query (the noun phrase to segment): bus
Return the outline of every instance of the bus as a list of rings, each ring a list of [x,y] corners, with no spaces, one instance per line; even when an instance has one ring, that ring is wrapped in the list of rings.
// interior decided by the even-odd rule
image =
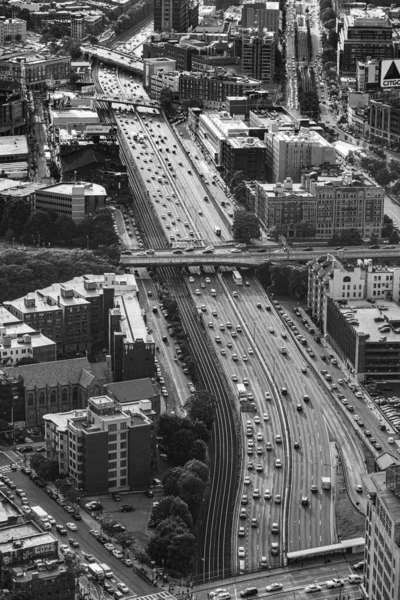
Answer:
[[[47,513],[39,506],[35,506],[31,508],[31,516],[35,522],[47,531],[51,530],[51,523],[49,522],[49,518]]]
[[[232,272],[232,276],[234,281],[236,284],[237,285],[242,285],[243,281],[241,276],[239,272],[237,270],[233,270]]]

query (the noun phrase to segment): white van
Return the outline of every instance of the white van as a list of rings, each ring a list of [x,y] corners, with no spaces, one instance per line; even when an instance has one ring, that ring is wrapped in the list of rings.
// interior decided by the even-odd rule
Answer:
[[[216,291],[215,289],[211,289],[211,295],[212,297],[216,297],[217,293],[216,295]]]

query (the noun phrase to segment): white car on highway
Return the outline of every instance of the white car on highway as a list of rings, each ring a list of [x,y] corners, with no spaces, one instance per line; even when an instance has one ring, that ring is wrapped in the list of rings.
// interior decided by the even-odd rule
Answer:
[[[73,531],[77,531],[77,527],[75,523],[73,523],[69,522],[71,523],[66,523],[66,527],[70,530]]]

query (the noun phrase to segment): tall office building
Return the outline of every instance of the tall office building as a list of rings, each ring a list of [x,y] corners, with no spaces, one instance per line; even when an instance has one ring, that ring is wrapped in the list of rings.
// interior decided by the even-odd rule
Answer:
[[[173,31],[179,33],[186,32],[196,27],[198,23],[198,0],[154,0],[154,31],[159,32]]]
[[[242,38],[242,74],[264,82],[273,82],[275,74],[275,33],[266,31],[261,27],[256,30],[248,30],[243,33]]]
[[[340,31],[338,45],[338,67],[343,74],[350,74],[355,75],[357,68],[357,61],[361,61],[371,57],[378,60],[392,58],[394,55],[392,35],[392,26],[386,14],[381,8],[367,9],[351,8],[349,14],[344,15],[343,22],[343,27]]]
[[[273,33],[279,34],[279,25],[280,15],[279,2],[267,2],[248,2],[242,5],[241,25],[245,28],[253,28],[262,27]]]
[[[400,593],[400,492],[400,465],[393,464],[384,471],[372,474],[364,479],[368,499],[365,538],[365,559],[366,565],[363,584],[363,597],[372,600],[393,600],[398,598]]]
[[[85,34],[85,17],[83,13],[78,13],[74,14],[71,14],[71,35],[72,39],[76,39],[79,40],[83,38]]]
[[[271,174],[272,182],[282,182],[289,176],[294,183],[300,182],[304,170],[319,166],[325,164],[336,165],[336,155],[334,147],[317,132],[302,127],[298,133],[281,131],[278,124],[271,124],[271,130],[265,134],[265,141],[267,148],[267,165]]]

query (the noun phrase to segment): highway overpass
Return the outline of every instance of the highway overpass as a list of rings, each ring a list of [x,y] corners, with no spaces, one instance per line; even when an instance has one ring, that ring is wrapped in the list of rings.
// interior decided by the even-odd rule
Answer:
[[[290,252],[273,250],[269,252],[250,252],[234,253],[223,251],[217,251],[212,254],[204,254],[201,249],[187,253],[175,254],[173,249],[165,250],[155,250],[155,254],[145,255],[142,251],[132,255],[121,255],[121,264],[127,267],[176,266],[198,266],[203,265],[208,266],[255,267],[259,266],[269,261],[276,262],[285,262],[308,261],[315,257],[320,257],[327,253],[328,249],[320,248],[312,251],[296,250]],[[329,249],[330,254],[337,256],[340,261],[343,257],[350,260],[373,258],[372,259],[400,260],[399,249],[380,249],[373,250],[366,248],[353,247],[340,252]]]
[[[88,45],[83,44],[81,47],[81,52],[86,54],[108,65],[129,71],[138,75],[143,76],[143,63],[138,58],[124,54],[115,50],[111,50],[105,47]]]
[[[95,94],[93,97],[96,101],[105,102],[112,104],[123,104],[136,106],[140,106],[154,109],[154,114],[159,114],[159,103],[151,100],[147,100],[142,97],[131,95],[125,95],[122,97],[119,95],[112,96],[104,94]]]

